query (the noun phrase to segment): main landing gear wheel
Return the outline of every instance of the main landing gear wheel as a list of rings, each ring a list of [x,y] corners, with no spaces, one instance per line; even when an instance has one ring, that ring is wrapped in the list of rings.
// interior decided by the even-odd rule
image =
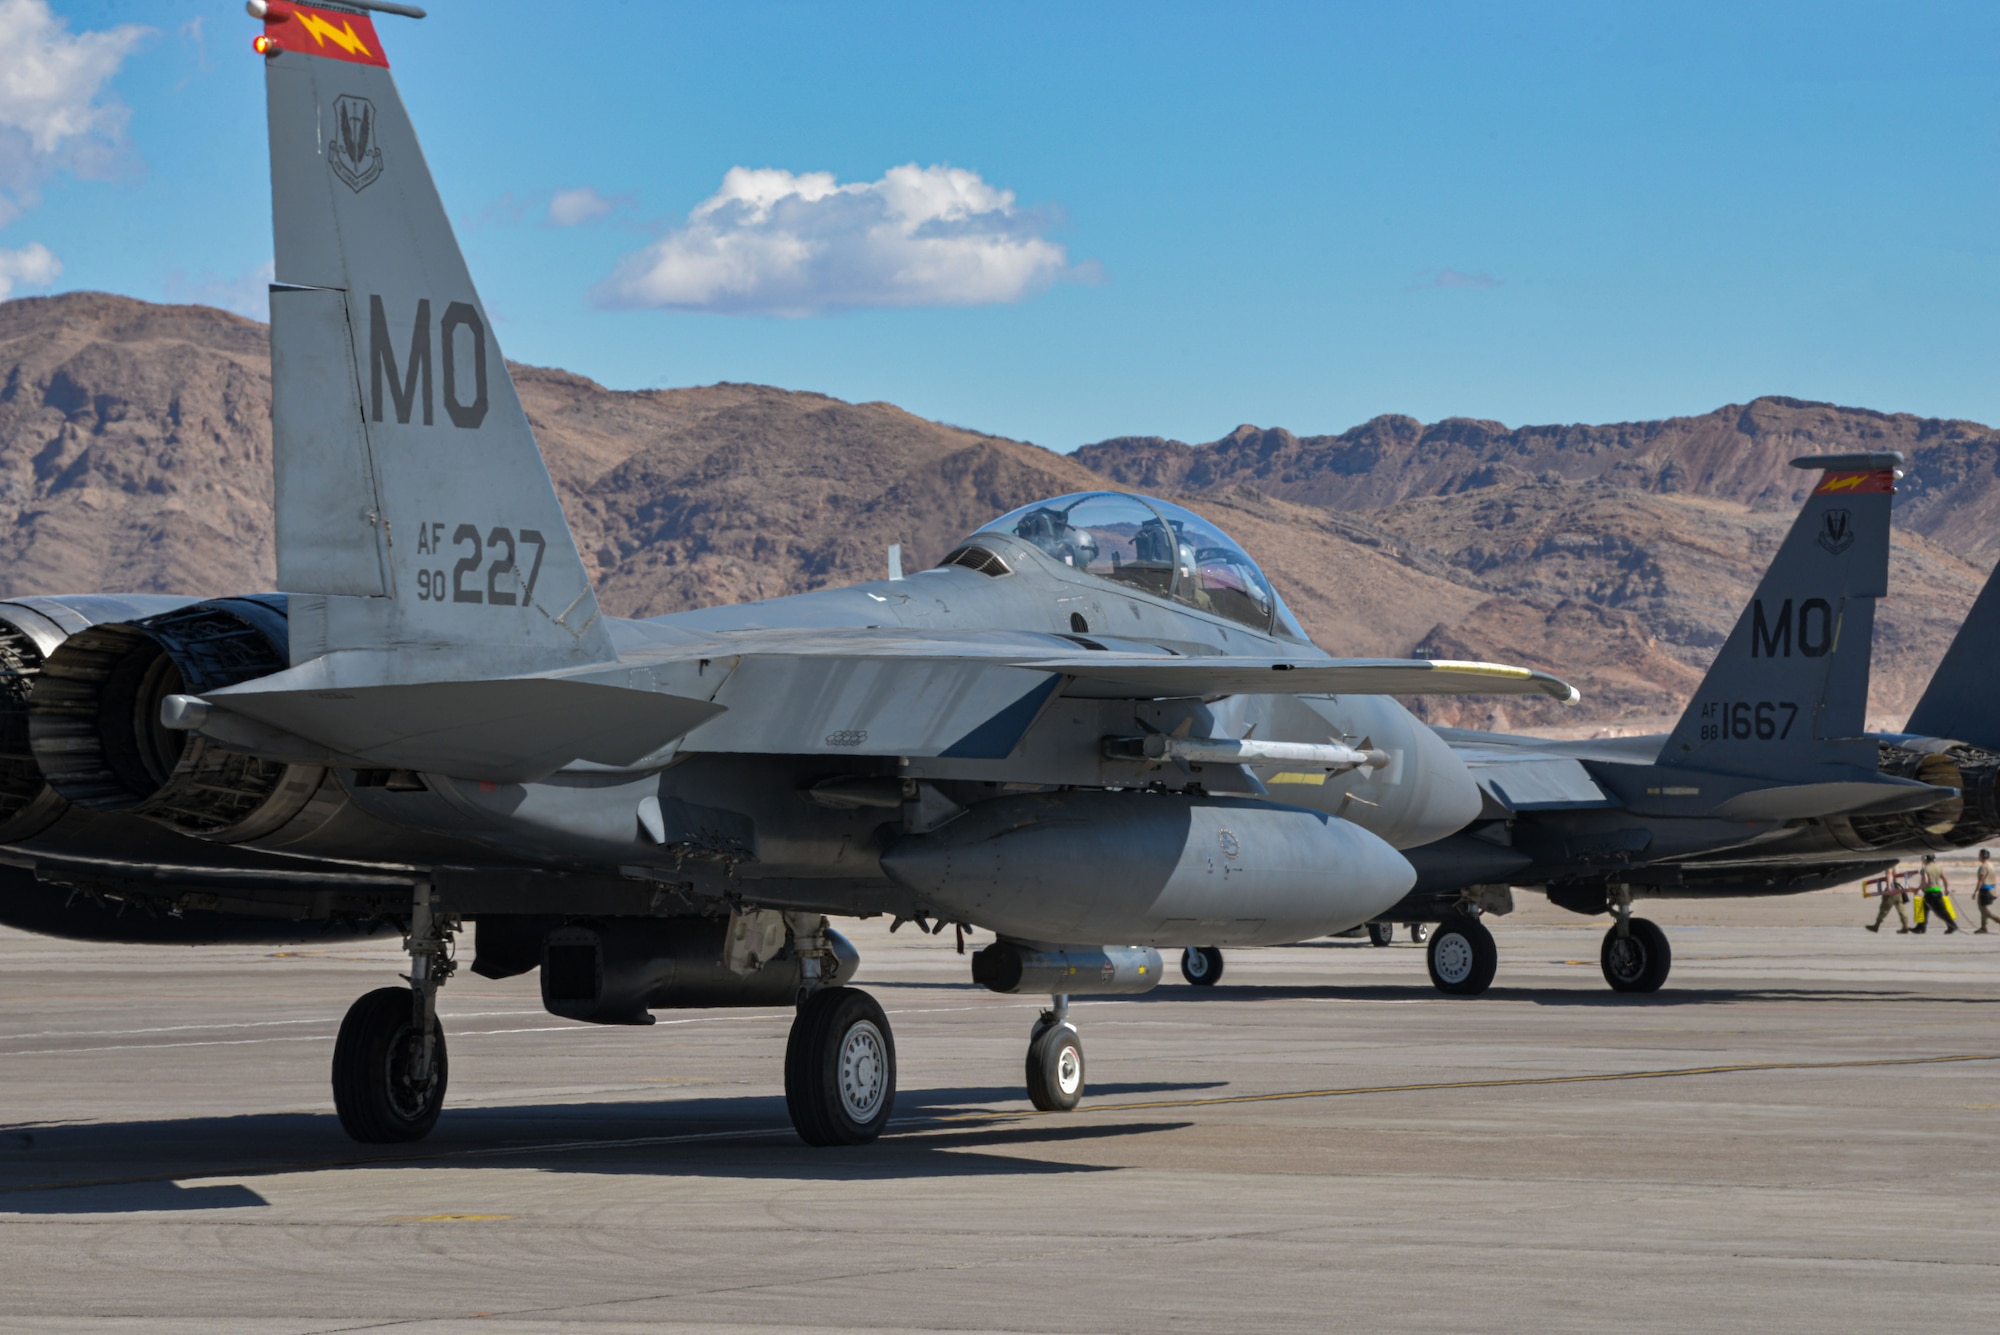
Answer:
[[[1440,923],[1431,937],[1427,953],[1427,964],[1433,984],[1440,991],[1450,995],[1474,996],[1484,992],[1490,986],[1497,968],[1497,948],[1490,932],[1477,918],[1464,914],[1455,914]]]
[[[1650,920],[1630,918],[1626,935],[1621,936],[1615,923],[1607,932],[1601,948],[1601,966],[1607,982],[1614,990],[1631,993],[1650,993],[1658,990],[1667,979],[1671,966],[1671,949],[1664,930]]]
[[[337,1112],[343,1129],[356,1141],[375,1144],[419,1141],[433,1129],[444,1101],[449,1071],[442,1025],[433,1019],[431,1069],[423,1071],[421,1036],[413,1017],[412,993],[408,988],[386,987],[366,993],[350,1007],[339,1030],[332,1065],[332,1083]]]
[[[1409,927],[1411,940],[1417,944],[1423,944],[1429,940],[1431,933],[1431,926],[1426,923],[1411,923]]]
[[[888,1021],[878,1003],[867,992],[837,986],[813,993],[799,1009],[790,1032],[785,1059],[786,1105],[797,1134],[810,1146],[858,1145],[874,1141],[887,1124],[894,1101],[896,1072],[893,1039]]]
[[[1394,941],[1395,927],[1393,923],[1381,922],[1371,922],[1366,925],[1368,939],[1373,947],[1386,947]]]
[[[1038,1026],[1029,1046],[1026,1062],[1026,1080],[1031,1104],[1040,1111],[1065,1111],[1074,1109],[1079,1103],[1085,1087],[1085,1063],[1079,1032],[1067,1020],[1049,1021]]]
[[[1181,959],[1180,968],[1184,978],[1189,984],[1204,987],[1214,986],[1223,975],[1224,961],[1221,949],[1214,947],[1190,947],[1184,949]]]

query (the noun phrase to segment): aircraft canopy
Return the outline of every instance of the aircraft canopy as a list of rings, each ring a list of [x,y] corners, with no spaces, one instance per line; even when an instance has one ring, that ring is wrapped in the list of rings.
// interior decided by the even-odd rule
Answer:
[[[1304,635],[1256,563],[1215,524],[1186,509],[1161,500],[1121,492],[1093,491],[1041,500],[1019,508],[982,527],[978,532],[1005,534],[1033,544],[1057,561],[1098,576],[1259,629],[1303,640]]]

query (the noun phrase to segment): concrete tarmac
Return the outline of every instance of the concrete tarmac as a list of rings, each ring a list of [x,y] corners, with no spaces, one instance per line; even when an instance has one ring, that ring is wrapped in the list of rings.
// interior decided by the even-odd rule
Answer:
[[[394,944],[184,949],[91,946],[0,934],[0,1331],[874,1331],[1953,1331],[1991,1328],[2000,1307],[2000,936],[1866,935],[1857,896],[1767,902],[1727,925],[1669,925],[1677,963],[1666,991],[1641,999],[1609,993],[1596,964],[1603,925],[1535,907],[1494,923],[1503,961],[1495,989],[1473,1001],[1433,993],[1418,948],[1342,940],[1229,955],[1222,985],[1077,1004],[1091,1091],[1077,1113],[1031,1114],[1020,1081],[1034,1002],[973,991],[950,941],[860,924],[861,980],[890,1011],[901,1081],[892,1134],[862,1149],[809,1150],[788,1132],[779,1081],[787,1011],[664,1013],[654,1028],[590,1028],[543,1014],[532,977],[495,983],[462,972],[445,991],[452,1095],[435,1135],[415,1148],[360,1147],[340,1134],[325,1081],[335,1027],[349,1000],[400,971]]]

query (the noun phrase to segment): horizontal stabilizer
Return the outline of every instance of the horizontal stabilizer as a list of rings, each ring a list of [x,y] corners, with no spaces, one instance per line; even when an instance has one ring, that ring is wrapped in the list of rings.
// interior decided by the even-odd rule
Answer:
[[[1737,794],[1713,809],[1710,815],[1724,820],[1783,821],[1866,813],[1881,814],[1922,809],[1958,797],[1959,790],[1884,776],[1872,781],[1832,782],[1771,787]]]
[[[337,690],[258,690],[263,681],[211,692],[203,698],[215,710],[238,714],[368,764],[498,782],[535,780],[578,760],[610,766],[632,765],[723,710],[706,700],[556,676],[443,683],[386,684]]]

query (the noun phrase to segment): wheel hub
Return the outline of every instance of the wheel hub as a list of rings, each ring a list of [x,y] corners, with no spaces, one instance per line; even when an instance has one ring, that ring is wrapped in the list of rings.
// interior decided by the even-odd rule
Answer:
[[[1474,953],[1471,943],[1459,932],[1451,932],[1435,938],[1432,961],[1438,977],[1448,983],[1461,983],[1471,975],[1474,965]]]
[[[1205,977],[1208,972],[1208,959],[1204,952],[1197,950],[1188,950],[1186,954],[1186,966],[1188,974],[1193,978]]]
[[[1622,980],[1635,980],[1645,971],[1646,953],[1641,943],[1630,937],[1614,939],[1606,956],[1611,971]]]
[[[887,1088],[886,1043],[881,1032],[871,1021],[861,1020],[851,1027],[842,1040],[838,1060],[839,1093],[844,1111],[854,1122],[864,1124],[872,1120],[881,1107]]]
[[[436,1082],[434,1070],[422,1070],[420,1036],[414,1026],[404,1024],[386,1047],[387,1075],[385,1090],[389,1106],[401,1118],[411,1121],[419,1120],[426,1112]]]
[[[1055,1074],[1057,1087],[1066,1096],[1078,1093],[1083,1077],[1080,1055],[1074,1044],[1065,1042],[1061,1047],[1057,1057]]]

